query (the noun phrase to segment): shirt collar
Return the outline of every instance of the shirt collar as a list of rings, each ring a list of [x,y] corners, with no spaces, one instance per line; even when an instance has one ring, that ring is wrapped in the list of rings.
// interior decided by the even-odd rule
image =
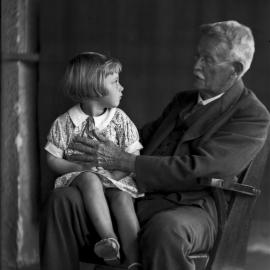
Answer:
[[[212,102],[217,99],[221,97],[224,93],[222,93],[218,95],[208,99],[203,100],[199,92],[198,97],[198,104],[202,104],[204,106],[210,103],[211,102]]]
[[[68,110],[68,113],[72,121],[75,126],[80,126],[89,116],[83,112],[80,106],[80,104],[78,104]]]

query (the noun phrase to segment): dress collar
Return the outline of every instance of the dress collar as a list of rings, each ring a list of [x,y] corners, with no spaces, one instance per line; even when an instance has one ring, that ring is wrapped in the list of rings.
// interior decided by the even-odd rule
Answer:
[[[106,110],[102,115],[94,117],[92,117],[95,128],[102,130],[103,129],[107,126],[112,119],[116,111],[116,108],[109,108],[111,109],[106,109]],[[89,115],[85,114],[81,108],[80,104],[77,104],[68,110],[68,113],[73,123],[76,127],[81,126],[84,121],[88,118],[89,118]]]
[[[68,112],[69,115],[72,121],[75,126],[80,126],[89,116],[82,111],[80,104],[76,104],[76,105],[69,109]]]

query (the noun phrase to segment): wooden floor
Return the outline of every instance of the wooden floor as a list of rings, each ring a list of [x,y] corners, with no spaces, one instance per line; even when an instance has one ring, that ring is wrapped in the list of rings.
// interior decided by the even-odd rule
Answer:
[[[261,252],[249,252],[248,255],[247,260],[247,264],[245,270],[270,270],[270,254],[266,254]],[[93,266],[88,264],[82,264],[80,270],[94,270]]]
[[[253,252],[248,255],[246,269],[244,270],[269,270],[270,268],[270,254],[266,254],[258,252]],[[94,270],[93,266],[84,264],[83,263],[80,270]]]
[[[267,254],[259,252],[253,252],[248,254],[247,263],[245,270],[270,270],[270,254]],[[93,266],[84,264],[83,263],[80,270],[94,270]]]
[[[89,264],[87,264],[81,263],[80,268],[80,270],[94,270],[94,266],[93,266]]]

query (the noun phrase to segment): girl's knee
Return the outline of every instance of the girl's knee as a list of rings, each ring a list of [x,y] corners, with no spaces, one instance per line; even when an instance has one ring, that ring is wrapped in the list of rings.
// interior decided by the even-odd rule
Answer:
[[[107,196],[111,203],[112,204],[116,204],[117,206],[122,205],[128,205],[133,204],[133,200],[131,196],[126,192],[119,190],[107,190]]]
[[[74,179],[72,184],[79,188],[81,190],[97,190],[103,188],[102,185],[102,184],[98,176],[95,174],[91,172],[84,172],[82,173]]]

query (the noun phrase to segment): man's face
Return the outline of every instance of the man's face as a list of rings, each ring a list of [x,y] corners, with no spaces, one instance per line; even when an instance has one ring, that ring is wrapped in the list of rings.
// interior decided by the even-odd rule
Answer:
[[[228,45],[214,38],[208,37],[202,37],[199,42],[196,58],[193,70],[194,78],[194,87],[200,91],[201,95],[204,99],[213,97],[229,89],[235,80],[235,76],[232,75],[236,73],[235,72],[233,64],[229,57],[230,49],[229,51]]]

